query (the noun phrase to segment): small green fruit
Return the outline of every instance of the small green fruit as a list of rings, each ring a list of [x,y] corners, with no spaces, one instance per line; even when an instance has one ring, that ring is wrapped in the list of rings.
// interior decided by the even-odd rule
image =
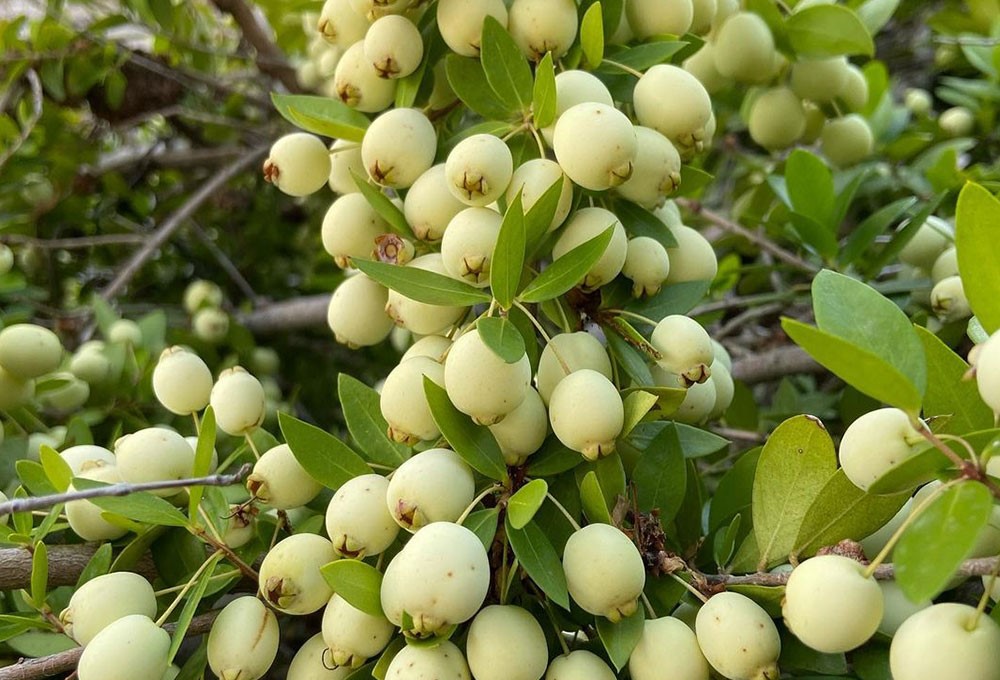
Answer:
[[[223,431],[233,436],[243,436],[257,429],[264,420],[266,401],[262,385],[256,378],[239,365],[225,370],[220,374],[210,394],[210,403],[215,413],[217,425]]]
[[[669,275],[670,263],[666,248],[658,241],[650,237],[640,236],[629,240],[626,259],[621,272],[633,282],[632,293],[634,297],[651,296],[659,292],[663,283]]]
[[[191,282],[185,289],[183,296],[183,307],[188,313],[192,315],[200,309],[206,307],[212,307],[216,308],[220,307],[223,301],[223,293],[220,287],[213,282],[201,279]]]
[[[197,311],[192,318],[192,331],[197,338],[211,345],[216,345],[224,342],[229,332],[230,322],[229,316],[225,311],[215,308],[204,308]]]
[[[184,437],[172,430],[162,427],[149,427],[121,437],[115,442],[114,449],[118,470],[123,480],[133,484],[157,481],[186,479],[192,476],[194,465],[195,453]],[[182,490],[174,488],[153,491],[149,493],[162,497],[174,496]]]
[[[425,241],[434,242],[441,240],[450,222],[458,213],[467,208],[466,204],[455,197],[448,185],[445,163],[438,163],[422,173],[407,192],[404,201],[404,216],[417,238]]]
[[[706,127],[712,115],[711,99],[705,88],[697,78],[682,68],[667,64],[658,64],[648,69],[634,86],[633,99],[636,115],[640,124],[658,131],[671,141],[685,160],[702,151],[707,138]],[[669,98],[663,95],[669,91]]]
[[[421,441],[429,441],[437,439],[440,435],[440,431],[431,413],[424,390],[424,376],[443,387],[444,381],[444,367],[433,358],[418,356],[400,362],[386,377],[380,393],[380,410],[388,425],[387,434],[394,441],[411,445]]]
[[[954,246],[954,228],[952,224],[935,216],[929,216],[904,246],[898,255],[902,262],[926,271],[930,271],[938,257],[947,249]],[[905,228],[905,224],[900,227]]]
[[[482,27],[486,16],[492,16],[506,29],[508,21],[508,12],[503,0],[439,0],[437,7],[437,22],[440,33],[445,42],[453,52],[466,57],[479,57]]]
[[[709,335],[698,322],[684,315],[675,314],[667,316],[660,320],[652,332],[650,343],[661,355],[657,362],[660,368],[669,373],[677,375],[677,386],[684,387],[707,381],[711,373],[710,367],[714,359],[714,349]]]
[[[553,60],[558,60],[567,52],[577,36],[578,19],[576,3],[572,0],[516,0],[510,5],[507,29],[520,49],[531,61],[540,61],[547,52],[551,52]]]
[[[787,87],[777,87],[765,91],[755,99],[750,111],[748,125],[751,138],[758,144],[769,150],[780,150],[789,147],[802,137],[806,129],[806,114],[800,98]]]
[[[962,137],[970,135],[973,131],[975,127],[975,117],[967,107],[957,106],[948,109],[941,113],[938,122],[940,129],[949,137]]]
[[[468,206],[483,207],[492,203],[504,194],[510,182],[513,171],[513,161],[510,149],[499,137],[491,134],[475,134],[460,141],[448,154],[445,167],[448,188],[454,196]]]
[[[548,432],[548,416],[544,403],[536,390],[529,387],[522,403],[499,422],[488,427],[500,447],[506,464],[510,466],[523,465],[529,456],[540,449]]]
[[[86,541],[109,541],[119,538],[127,533],[127,529],[118,526],[107,521],[101,516],[104,511],[90,501],[84,500],[69,501],[65,507],[67,520],[73,532]],[[109,484],[117,484],[123,481],[117,468],[112,465],[98,465],[81,471],[75,476]],[[76,491],[71,483],[66,492]]]
[[[546,233],[550,233],[563,223],[569,214],[573,198],[573,188],[571,180],[562,170],[558,163],[548,159],[540,158],[528,160],[515,169],[505,195],[508,205],[513,201],[517,194],[521,192],[522,208],[527,213],[533,207],[546,191],[558,181],[562,184],[558,205]]]
[[[351,258],[371,260],[376,246],[376,239],[383,234],[391,231],[390,226],[374,209],[362,193],[348,193],[335,200],[325,214],[321,229],[321,237],[324,249],[334,260],[339,268],[351,267]]]
[[[346,680],[355,670],[349,667],[330,667],[330,653],[321,633],[317,633],[307,640],[297,651],[290,664],[287,675],[285,680]]]
[[[330,146],[330,171],[328,179],[328,186],[334,193],[342,195],[359,191],[354,179],[354,174],[364,177],[365,172],[359,143],[346,140],[338,139]]]
[[[856,164],[871,155],[874,145],[874,140],[871,129],[867,121],[857,114],[850,114],[843,117],[827,121],[821,134],[820,140],[821,150],[831,162],[840,167],[846,167]]]
[[[691,29],[694,16],[694,7],[691,0],[678,0],[668,3],[663,3],[656,0],[630,0],[625,6],[626,15],[636,37],[643,40],[652,36],[667,34],[681,37]],[[714,3],[713,1],[712,14],[714,14]]]
[[[615,188],[616,193],[648,209],[653,209],[660,206],[666,198],[680,187],[681,179],[681,157],[673,143],[658,131],[640,126],[635,126],[638,149],[633,165],[634,170],[632,175],[626,182]]]
[[[326,0],[320,13],[317,24],[317,30],[326,41],[341,48],[346,49],[355,43],[364,39],[369,26],[368,22],[364,17],[353,10],[349,0]]]
[[[379,73],[365,55],[364,41],[360,40],[346,48],[336,66],[330,94],[340,99],[344,104],[361,112],[374,113],[383,111],[390,107],[394,100],[398,81],[381,77]]]
[[[395,291],[389,290],[385,310],[395,324],[419,335],[440,334],[449,329],[466,314],[466,307],[431,305],[413,300]],[[430,253],[415,258],[404,266],[422,269],[447,276],[448,273],[440,253]]]
[[[450,276],[480,288],[488,286],[490,282],[490,266],[503,217],[493,209],[482,207],[468,207],[455,215],[449,223],[441,243],[441,254],[445,266]]]
[[[612,106],[599,103],[581,103],[567,109],[559,118],[555,125],[552,144],[557,162],[574,183],[594,191],[602,191],[621,184],[631,177],[637,149],[637,142],[633,124],[625,115]],[[586,144],[580,142],[584,139],[588,140]]]
[[[932,109],[933,103],[931,96],[927,91],[916,88],[911,88],[906,90],[904,97],[904,105],[915,115],[919,117],[928,115]]]
[[[363,42],[365,56],[381,78],[397,79],[406,77],[415,71],[422,61],[424,49],[423,41],[419,30],[408,18],[398,15],[386,15],[376,20],[368,29]]]
[[[945,323],[949,323],[967,319],[972,316],[972,311],[968,300],[965,294],[962,278],[956,274],[943,279],[935,284],[931,292],[931,307],[938,319]]]
[[[715,276],[718,270],[718,261],[711,243],[695,229],[679,224],[674,226],[668,226],[677,243],[676,247],[667,249],[671,266],[666,283],[671,284],[692,281],[711,281]],[[663,208],[656,212],[662,219]]]
[[[975,359],[976,379],[979,393],[984,402],[996,413],[1000,413],[1000,333],[996,332],[985,342],[981,344]]]
[[[548,145],[552,146],[555,125],[561,115],[572,106],[583,103],[599,103],[614,107],[614,101],[606,85],[598,78],[590,72],[578,69],[568,69],[559,73],[555,76],[556,90],[556,112],[554,122],[541,130],[543,137]]]
[[[129,345],[133,347],[137,347],[141,345],[143,340],[142,330],[136,322],[129,319],[119,319],[112,324],[108,331],[107,336],[109,342]]]
[[[882,618],[878,626],[878,632],[890,637],[894,636],[903,622],[916,613],[928,607],[932,604],[930,600],[916,603],[912,602],[903,592],[895,580],[881,580],[877,582],[882,592],[883,608]]]
[[[846,57],[834,57],[826,59],[806,60],[795,62],[791,68],[791,89],[801,99],[806,99],[818,103],[826,103],[832,101],[841,94],[847,84],[849,76],[848,63]]]
[[[728,17],[717,30],[713,50],[717,70],[723,76],[747,83],[761,83],[770,79],[774,71],[775,47],[773,35],[765,22],[758,14],[750,12],[738,12]]]

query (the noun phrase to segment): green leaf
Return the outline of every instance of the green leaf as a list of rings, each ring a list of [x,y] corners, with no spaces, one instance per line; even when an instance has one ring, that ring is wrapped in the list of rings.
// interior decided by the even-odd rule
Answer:
[[[711,281],[692,281],[672,284],[664,286],[657,294],[648,299],[632,301],[625,306],[626,310],[633,311],[649,318],[661,319],[672,314],[685,314],[695,307],[704,297],[711,285]]]
[[[832,440],[821,422],[813,416],[796,416],[780,424],[767,440],[757,463],[752,496],[752,521],[760,554],[759,565],[764,568],[783,562],[792,551],[807,512],[837,469],[837,459]]]
[[[654,65],[666,62],[671,57],[686,47],[689,43],[681,41],[651,41],[607,55],[615,62],[639,71],[644,71]],[[617,66],[605,61],[598,70],[600,73],[621,74],[622,70]]]
[[[867,29],[870,35],[876,35],[888,22],[896,11],[900,3],[900,0],[866,0],[856,10],[859,17]]]
[[[525,231],[527,243],[527,251],[529,255],[534,255],[537,248],[541,245],[556,214],[562,194],[564,183],[563,178],[561,177],[550,185],[525,214]]]
[[[535,479],[522,487],[509,498],[507,508],[510,524],[516,529],[522,529],[534,516],[545,500],[548,489],[547,483],[542,479]]]
[[[507,478],[507,471],[500,448],[489,429],[473,422],[470,417],[460,412],[450,401],[445,389],[424,376],[424,390],[433,419],[450,445],[471,467],[490,479],[503,480]]]
[[[686,164],[681,166],[681,179],[680,186],[671,197],[692,197],[697,195],[714,180],[714,176],[704,170],[690,165]]]
[[[185,604],[177,620],[175,629],[171,637],[171,642],[168,653],[168,663],[172,663],[181,645],[185,639],[187,631],[201,601],[210,583],[215,571],[215,566],[222,558],[224,554],[216,552],[208,561],[197,581],[187,596]]]
[[[984,485],[973,481],[957,483],[946,489],[926,507],[903,533],[894,549],[893,558],[897,583],[911,602],[930,600],[944,590],[961,562],[968,557],[976,543],[979,534],[989,520],[993,506],[993,497]]]
[[[46,544],[40,541],[34,544],[32,557],[31,586],[31,598],[35,607],[40,609],[45,606],[48,582],[48,572],[49,564]]]
[[[958,265],[965,293],[973,312],[986,331],[991,334],[1000,328],[1000,262],[1000,250],[997,246],[1000,241],[1000,202],[988,191],[980,185],[969,183],[962,190],[959,196],[956,213],[956,246],[958,257]]]
[[[789,40],[797,56],[801,58],[824,58],[845,55],[874,56],[874,43],[867,29],[855,12],[843,5],[815,5],[792,14],[785,21]]]
[[[614,232],[614,225],[611,225],[602,233],[572,249],[562,256],[556,259],[521,292],[519,299],[523,302],[536,303],[555,298],[570,290],[582,281],[587,273],[605,252]]]
[[[591,470],[585,473],[580,483],[580,499],[583,511],[590,523],[599,523],[612,524],[612,519],[604,491],[595,471]]]
[[[620,200],[615,202],[613,210],[630,237],[646,236],[658,241],[666,248],[676,248],[678,244],[674,235],[662,220],[654,214],[635,203],[625,200]]]
[[[550,436],[540,450],[528,458],[527,475],[534,477],[554,476],[575,468],[583,462],[581,454],[566,447],[554,436]]]
[[[603,58],[604,50],[604,32],[601,2],[595,2],[586,11],[580,25],[580,42],[585,57],[591,69],[595,69],[599,67]]]
[[[637,389],[627,393],[623,401],[625,418],[623,427],[619,437],[626,437],[633,429],[657,403],[659,399],[658,395],[652,393],[641,389]]]
[[[505,212],[490,261],[490,287],[494,298],[505,310],[510,308],[518,291],[524,265],[526,246],[525,218],[522,205],[522,196],[520,190]]]
[[[872,533],[889,521],[899,510],[910,496],[908,492],[892,495],[880,496],[864,492],[853,484],[841,468],[826,483],[806,513],[795,542],[794,554],[802,556],[811,556],[821,547],[833,545],[844,539],[858,539]]]
[[[506,105],[502,100],[497,97],[487,80],[483,67],[478,59],[462,57],[456,54],[449,54],[444,61],[447,79],[452,89],[462,102],[485,119],[504,120],[510,118],[515,109]]]
[[[827,230],[835,233],[838,225],[830,224],[833,213],[835,197],[833,178],[832,173],[823,160],[817,156],[803,149],[797,149],[790,154],[785,165],[785,177],[789,196],[793,209],[798,213],[814,220]]]
[[[609,351],[616,362],[634,382],[640,385],[650,385],[653,381],[645,355],[632,346],[620,333],[616,326],[603,323],[602,327],[605,331]]]
[[[565,576],[559,556],[550,541],[534,521],[528,522],[521,530],[512,527],[509,516],[505,520],[505,530],[515,555],[527,574],[550,599],[566,610],[570,609],[569,596]]]
[[[714,530],[736,515],[742,513],[749,519],[749,511],[752,501],[752,491],[756,468],[762,448],[757,447],[742,454],[723,476],[712,498],[709,510],[709,531]]]
[[[281,431],[295,458],[314,480],[331,489],[336,489],[355,477],[372,473],[371,469],[360,456],[338,438],[319,428],[295,418],[286,413],[280,412],[278,418]]]
[[[516,104],[516,110],[523,112],[530,111],[533,85],[531,71],[526,58],[506,28],[493,16],[487,14],[482,29],[480,56],[483,70],[487,81],[499,100],[512,105]]]
[[[58,452],[50,446],[43,444],[39,450],[39,459],[42,466],[49,481],[57,492],[62,493],[66,491],[72,478],[72,472],[70,467]]]
[[[396,265],[359,259],[353,261],[353,265],[371,278],[385,286],[413,300],[433,305],[452,306],[467,306],[490,301],[490,295],[461,281],[433,272],[413,267]]]
[[[362,140],[369,123],[368,117],[335,98],[309,95],[290,95],[271,93],[272,102],[282,117],[305,131],[328,137],[358,142]]]
[[[640,511],[647,512],[655,508],[659,508],[659,516],[662,522],[669,522],[675,517],[680,508],[685,495],[687,482],[686,465],[676,427],[672,423],[666,425],[643,451],[632,473],[632,480],[635,486],[637,505]]]
[[[468,515],[463,523],[463,526],[473,532],[482,542],[487,551],[492,544],[495,537],[499,518],[499,509],[495,507],[472,512]]]
[[[893,202],[881,208],[867,217],[856,227],[852,230],[838,256],[838,262],[843,265],[852,264],[862,257],[875,241],[877,237],[881,235],[906,212],[912,208],[917,202],[917,197],[907,197]]]
[[[139,492],[120,497],[101,497],[88,500],[104,510],[141,523],[167,526],[186,527],[189,522],[183,513],[164,499],[145,492]],[[109,486],[108,484],[82,478],[74,478],[72,484],[74,489],[81,491]]]
[[[387,434],[387,424],[381,413],[379,393],[345,372],[338,375],[338,396],[348,429],[353,439],[372,462],[395,468],[409,458],[409,448],[390,440]]]
[[[32,495],[37,496],[51,495],[57,493],[56,489],[50,482],[45,470],[41,464],[27,459],[22,459],[15,462],[14,467],[20,480],[23,485]]]
[[[536,67],[533,89],[533,97],[532,108],[534,125],[538,128],[545,128],[554,123],[557,110],[555,76],[551,52],[547,52]]]
[[[381,605],[380,592],[383,574],[374,567],[360,560],[352,559],[340,559],[329,563],[320,568],[320,572],[329,586],[346,601],[354,607],[372,616],[384,616]]]
[[[645,609],[640,606],[633,614],[614,623],[602,616],[596,617],[596,628],[601,641],[612,663],[617,671],[621,671],[628,662],[629,657],[641,638],[643,633],[645,620]]]
[[[975,380],[963,380],[964,375],[969,369],[969,364],[946,345],[939,338],[924,327],[914,326],[922,343],[927,363],[927,389],[923,403],[923,411],[926,417],[944,416],[935,423],[935,432],[959,435],[991,427],[994,423],[994,414],[981,398]],[[937,425],[943,420],[943,425]]]
[[[112,547],[111,543],[102,543],[97,549],[91,557],[78,578],[75,586],[77,589],[90,580],[101,575],[107,574],[110,570],[112,557]]]
[[[524,339],[519,330],[507,318],[497,317],[484,317],[477,322],[477,329],[484,344],[488,347],[499,357],[509,364],[518,363],[525,355],[525,348]]]
[[[414,235],[401,209],[395,204],[390,199],[379,187],[369,182],[367,175],[362,175],[352,170],[351,174],[355,184],[373,209],[387,222],[394,232],[402,236],[413,239]]]
[[[206,410],[202,419],[196,449],[195,461],[192,476],[199,477],[207,475],[210,469],[212,455],[215,450],[216,434],[216,420],[213,409],[210,405]],[[193,518],[198,518],[198,509],[204,493],[204,486],[198,485],[189,488],[188,517]]]
[[[727,565],[734,554],[737,540],[742,522],[742,514],[737,513],[726,527],[724,531],[721,529],[715,533],[713,540],[713,558],[720,567]]]

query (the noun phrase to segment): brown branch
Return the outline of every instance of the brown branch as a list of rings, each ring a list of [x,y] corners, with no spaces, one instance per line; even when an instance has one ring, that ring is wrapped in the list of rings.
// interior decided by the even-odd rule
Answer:
[[[325,326],[330,298],[330,294],[318,294],[270,304],[240,317],[239,322],[253,333],[263,335]]]
[[[84,569],[100,545],[95,543],[71,545],[47,545],[48,567],[48,583],[49,587],[75,585]],[[32,552],[26,548],[16,547],[0,549],[0,590],[11,590],[29,587],[32,569]],[[152,581],[157,572],[151,556],[147,552],[132,569]]]
[[[244,37],[257,53],[257,65],[261,71],[279,80],[289,92],[298,93],[302,91],[297,81],[295,70],[288,64],[282,51],[273,41],[268,31],[258,18],[251,6],[243,0],[213,0],[213,4],[221,11],[231,15],[239,27]]]
[[[244,155],[247,149],[236,146],[228,146],[175,150],[161,150],[158,143],[150,147],[130,149],[126,152],[115,153],[101,160],[95,166],[86,166],[80,170],[82,175],[98,177],[106,173],[122,171],[136,165],[145,164],[161,168],[199,168],[220,163],[229,162]]]
[[[27,140],[42,114],[43,102],[42,86],[38,75],[32,68],[25,73],[30,86],[32,97],[32,110],[29,118],[25,122],[20,134],[9,146],[0,153],[0,169],[4,166],[7,162]]]
[[[217,173],[188,198],[185,203],[162,222],[143,247],[134,253],[114,278],[101,292],[101,297],[105,300],[110,300],[117,296],[159,248],[163,246],[186,220],[193,215],[202,204],[214,195],[231,179],[245,170],[267,151],[265,147],[247,150],[244,155]]]
[[[81,646],[66,651],[51,655],[34,659],[23,659],[18,663],[0,669],[0,680],[37,680],[55,675],[72,671],[77,665],[84,649]],[[191,621],[185,636],[201,635],[209,631],[220,610],[214,610],[194,617]],[[173,632],[176,624],[168,624],[163,627],[169,632]]]
[[[765,382],[800,373],[821,373],[826,370],[817,363],[803,350],[796,346],[784,346],[762,353],[738,359],[733,362],[732,378],[751,384]]]

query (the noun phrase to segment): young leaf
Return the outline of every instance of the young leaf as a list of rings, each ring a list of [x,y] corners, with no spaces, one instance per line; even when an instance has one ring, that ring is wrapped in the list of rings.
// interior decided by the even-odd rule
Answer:
[[[527,245],[527,251],[528,255],[534,255],[544,241],[558,209],[564,186],[563,178],[561,177],[552,183],[527,211],[525,215],[525,230]]]
[[[179,527],[185,527],[188,523],[187,518],[176,508],[164,499],[145,492],[140,492],[121,497],[101,497],[88,500],[102,509],[140,523]],[[105,487],[110,485],[99,482],[82,478],[74,478],[73,487],[80,491]]]
[[[667,249],[676,248],[678,244],[673,234],[663,221],[651,212],[635,203],[625,200],[619,200],[614,203],[614,212],[623,225],[629,237],[647,236],[656,240]]]
[[[488,347],[499,357],[509,364],[517,363],[525,354],[524,338],[518,329],[508,319],[500,317],[486,317],[479,320],[477,324],[477,329],[484,344]]]
[[[580,41],[584,55],[591,69],[595,69],[600,66],[604,53],[604,33],[601,2],[595,2],[586,11],[580,24]]]
[[[15,462],[14,467],[20,480],[23,485],[31,494],[36,496],[51,495],[57,493],[56,489],[50,482],[45,470],[41,464],[27,459],[22,459]]]
[[[112,549],[111,543],[102,543],[88,561],[77,580],[75,588],[79,589],[83,584],[96,577],[108,573],[111,567]]]
[[[206,410],[202,419],[197,443],[193,476],[198,477],[209,474],[212,455],[215,450],[216,432],[216,421],[213,408],[209,406]],[[198,518],[198,510],[204,491],[204,486],[195,486],[189,488],[188,516],[193,519]]]
[[[522,206],[521,192],[518,193],[504,214],[490,262],[490,286],[493,296],[503,309],[509,309],[518,291],[524,265],[526,246],[525,218]]]
[[[522,487],[508,499],[507,511],[511,526],[517,529],[522,529],[534,516],[545,500],[548,489],[547,483],[542,479],[535,479]]]
[[[574,248],[555,260],[523,290],[519,297],[522,302],[536,303],[555,298],[570,290],[582,281],[587,273],[605,252],[614,232],[614,225],[611,225],[602,233]]]
[[[645,616],[644,608],[640,606],[633,614],[614,623],[602,616],[596,617],[596,626],[598,634],[609,658],[617,671],[621,671],[628,662],[629,657],[641,638],[644,630]]]
[[[893,552],[896,580],[906,596],[913,602],[930,600],[944,590],[960,563],[969,555],[976,543],[979,534],[989,520],[993,506],[993,497],[984,485],[974,481],[965,481],[947,489],[927,506],[901,536]]]
[[[785,165],[785,177],[789,196],[793,209],[798,213],[814,220],[827,230],[835,233],[838,226],[830,223],[834,207],[834,186],[832,173],[824,161],[817,156],[803,149],[797,149],[790,154]]]
[[[668,423],[643,451],[632,473],[632,480],[636,489],[637,504],[640,510],[646,512],[658,507],[660,520],[667,523],[674,518],[679,510],[685,494],[687,481],[686,465],[676,427]]]
[[[550,436],[539,451],[528,458],[527,474],[532,477],[545,477],[558,475],[574,468],[583,462],[582,456],[577,452],[567,448],[554,436]]]
[[[39,459],[42,466],[49,481],[57,492],[61,493],[66,491],[72,478],[72,472],[68,464],[57,451],[48,445],[42,444],[39,450]]]
[[[387,435],[387,424],[381,413],[379,394],[373,389],[346,373],[341,373],[338,377],[338,396],[348,429],[354,441],[373,462],[395,468],[409,457],[409,448],[392,441]]]
[[[942,416],[943,424],[935,427],[935,432],[959,435],[991,427],[994,422],[993,411],[982,401],[975,380],[962,380],[969,367],[968,363],[948,347],[942,340],[922,326],[914,326],[918,336],[922,343],[927,361],[927,389],[923,403],[923,411],[926,416]]]
[[[632,430],[642,419],[657,403],[659,398],[656,394],[641,389],[637,389],[628,393],[623,400],[625,419],[621,433],[618,437],[626,437]]]
[[[336,98],[305,95],[287,95],[272,93],[271,98],[275,107],[284,118],[301,129],[318,135],[357,142],[361,141],[369,124],[369,118],[362,113],[348,106]]]
[[[471,467],[490,479],[503,480],[507,478],[507,471],[501,451],[494,437],[487,427],[475,424],[467,415],[460,412],[451,402],[445,390],[424,375],[424,390],[433,419],[450,445]]]
[[[511,118],[516,109],[509,106],[495,94],[487,79],[483,67],[478,59],[462,57],[456,54],[449,54],[445,60],[446,76],[452,89],[462,102],[485,119],[490,120],[503,120]]]
[[[506,28],[493,16],[487,15],[482,28],[481,45],[481,60],[486,79],[499,101],[517,105],[516,111],[528,112],[531,106],[533,85],[531,71],[526,58]]]
[[[208,561],[198,580],[189,592],[184,606],[179,616],[173,633],[171,637],[171,642],[168,652],[168,664],[172,662],[185,638],[187,631],[201,601],[210,583],[215,571],[215,566],[223,557],[222,553],[215,553]]]
[[[385,286],[413,300],[433,305],[456,306],[466,306],[490,301],[490,295],[484,291],[473,287],[463,282],[434,272],[417,268],[357,259],[352,262],[354,266],[373,279]]]
[[[556,111],[556,91],[554,67],[551,52],[547,52],[536,67],[532,101],[533,123],[538,128],[546,128],[554,122]]]
[[[785,23],[790,43],[797,56],[801,58],[825,58],[843,55],[859,55],[872,56],[874,52],[874,43],[867,29],[854,11],[842,5],[815,5],[796,12],[788,16]]]
[[[1000,232],[1000,202],[987,190],[980,185],[969,183],[962,190],[959,196],[956,215],[956,245],[959,269],[965,293],[973,312],[986,331],[991,334],[1000,328],[1000,296],[996,295],[1000,287],[1000,250],[996,246]]]
[[[378,187],[370,183],[367,177],[351,170],[351,175],[357,187],[371,207],[388,223],[395,233],[408,238],[415,238],[412,230],[407,222],[403,213]]]
[[[30,582],[31,584],[31,599],[35,607],[40,609],[45,606],[48,582],[48,572],[49,564],[46,544],[39,541],[34,544],[32,558],[32,566]]]
[[[488,551],[495,537],[499,518],[499,509],[494,507],[473,512],[468,515],[462,525],[478,536]]]
[[[505,529],[513,552],[528,575],[550,599],[567,611],[570,609],[569,596],[564,571],[558,554],[550,541],[534,521],[528,522],[521,530],[512,527],[509,516],[505,520]]]
[[[382,575],[376,568],[360,560],[352,559],[340,559],[329,563],[320,568],[321,573],[329,586],[346,601],[354,607],[372,616],[383,616],[380,595]]]
[[[279,426],[286,441],[296,459],[315,481],[331,489],[337,489],[349,480],[361,475],[369,474],[373,471],[362,458],[339,439],[323,430],[284,413],[279,413]]]
[[[613,524],[612,519],[606,498],[596,471],[592,470],[584,475],[580,483],[580,500],[585,515],[590,523],[598,523]]]

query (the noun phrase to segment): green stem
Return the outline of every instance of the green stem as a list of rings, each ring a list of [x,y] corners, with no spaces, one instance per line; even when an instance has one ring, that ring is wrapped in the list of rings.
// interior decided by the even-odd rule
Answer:
[[[656,619],[657,615],[652,605],[644,591],[640,595],[643,603],[646,609],[650,619]]]
[[[201,431],[201,426],[199,417],[197,411],[193,411],[191,414],[193,421],[196,435],[200,437]]]
[[[157,627],[162,627],[171,614],[189,590],[197,582],[201,575],[209,565],[214,565],[216,562],[216,557],[222,554],[222,551],[216,550],[196,571],[189,580],[185,583],[176,597],[160,617],[156,621]]]
[[[503,487],[497,484],[492,484],[475,497],[455,522],[457,524],[462,525],[477,504],[487,496]]]
[[[985,611],[985,609],[990,599],[991,594],[1000,569],[1000,560],[997,560],[992,570],[989,578],[985,585],[984,592],[980,598],[975,615],[972,619],[969,626],[967,626],[967,630],[971,631],[976,629],[980,617]]]
[[[576,531],[580,531],[581,527],[580,526],[566,509],[552,494],[547,492],[546,497],[559,509],[574,529]]]
[[[627,318],[631,318],[654,327],[656,328],[657,322],[649,318],[639,314],[621,309],[614,309],[610,310],[606,310],[610,313],[616,314]]]
[[[623,71],[637,78],[642,78],[644,74],[640,71],[619,62],[605,58],[604,58],[601,64],[607,64]]]
[[[261,455],[258,450],[249,433],[245,433],[245,439],[247,443],[254,455],[257,460],[260,460]]]
[[[703,604],[708,602],[708,598],[696,588],[676,574],[670,572],[669,576],[682,585],[686,589],[703,603]]]
[[[943,484],[932,492],[918,505],[914,508],[889,539],[883,548],[867,567],[864,573],[865,579],[873,576],[877,567],[885,561],[902,534],[920,515],[935,500],[945,491],[960,480],[953,480]]]

